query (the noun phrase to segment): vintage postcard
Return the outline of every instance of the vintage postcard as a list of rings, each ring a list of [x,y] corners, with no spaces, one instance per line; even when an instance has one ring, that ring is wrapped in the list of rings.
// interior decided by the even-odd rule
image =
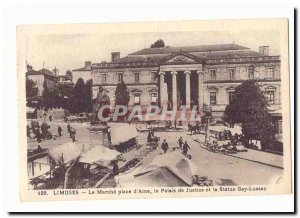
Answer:
[[[20,197],[21,201],[77,200],[135,198],[155,198],[250,195],[292,194],[292,186],[290,128],[288,19],[249,19],[243,20],[187,21],[99,24],[27,25],[17,27],[17,58],[19,126],[19,159]]]

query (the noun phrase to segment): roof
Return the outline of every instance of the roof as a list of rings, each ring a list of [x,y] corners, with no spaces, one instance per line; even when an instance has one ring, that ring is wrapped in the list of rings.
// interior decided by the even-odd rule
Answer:
[[[234,50],[238,50],[249,49],[249,48],[242,46],[234,44],[218,44],[216,45],[204,45],[192,46],[172,47],[154,48],[146,48],[136,52],[135,52],[130,55],[139,55],[158,54],[166,54],[173,53],[181,51],[188,52],[200,52],[219,51]]]
[[[49,75],[54,76],[53,74],[50,70],[43,68],[40,70],[38,71],[41,72],[41,73]]]
[[[112,145],[118,145],[125,142],[137,137],[138,137],[138,133],[136,129],[135,125],[131,125],[127,123],[111,123],[110,126],[111,126],[110,131],[111,137],[111,141]],[[123,130],[127,129],[126,130],[126,131]]]
[[[74,160],[79,157],[82,151],[77,145],[71,142],[69,142],[55,147],[49,150],[49,154],[51,158],[55,161],[56,164],[69,163],[69,162]]]
[[[80,68],[72,70],[73,71],[91,71],[91,68],[89,67],[83,67],[81,68]]]
[[[165,60],[167,60],[177,55],[178,54],[184,54],[187,56],[194,56],[194,59],[205,59],[203,60],[210,59],[232,58],[249,57],[256,57],[265,56],[257,52],[246,49],[244,50],[228,51],[210,52],[206,52],[198,53],[194,52],[178,51],[174,53],[164,54],[152,54],[148,56],[144,55],[132,55],[132,54],[114,61],[113,63],[122,63],[143,62],[161,62]]]
[[[172,152],[168,152],[168,153],[156,156],[150,164],[146,167],[140,171],[140,175],[157,169],[158,168],[165,167],[187,184],[192,185],[192,176],[196,174],[197,168],[197,166],[190,160],[186,158],[183,154],[178,151],[174,151]]]
[[[50,70],[43,68],[42,69],[38,71],[34,70],[27,71],[26,74],[27,75],[44,75],[49,76],[55,78],[57,77],[54,75],[53,74]]]
[[[95,146],[95,147],[88,151],[82,154],[79,160],[79,162],[93,164],[93,163],[98,164],[104,166],[106,166],[119,155],[122,154],[114,150],[112,150],[103,146]]]

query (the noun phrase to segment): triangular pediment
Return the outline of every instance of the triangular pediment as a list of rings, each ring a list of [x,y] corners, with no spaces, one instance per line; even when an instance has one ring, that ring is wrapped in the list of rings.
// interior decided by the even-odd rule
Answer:
[[[173,54],[164,60],[163,63],[198,63],[203,61],[199,58],[195,56],[188,53],[182,52],[178,52]]]

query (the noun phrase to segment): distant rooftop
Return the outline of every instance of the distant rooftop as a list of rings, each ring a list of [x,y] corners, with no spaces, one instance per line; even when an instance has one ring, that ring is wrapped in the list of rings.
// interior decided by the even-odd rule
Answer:
[[[135,52],[129,55],[140,55],[159,54],[166,54],[173,53],[181,51],[188,52],[200,52],[219,51],[236,50],[240,50],[249,49],[249,48],[242,46],[234,44],[219,44],[215,45],[205,45],[191,46],[171,47],[170,46],[159,48],[146,48],[139,51]]]

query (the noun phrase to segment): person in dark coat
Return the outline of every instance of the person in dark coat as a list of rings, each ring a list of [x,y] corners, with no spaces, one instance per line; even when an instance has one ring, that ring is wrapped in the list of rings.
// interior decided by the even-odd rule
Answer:
[[[183,140],[184,139],[180,136],[179,140],[177,142],[179,145],[179,147],[182,151]]]
[[[169,148],[168,143],[167,144],[166,140],[165,138],[161,146],[161,147],[164,152],[165,154]]]
[[[71,127],[70,124],[71,123],[68,123],[67,128],[67,132],[70,132]]]
[[[36,131],[36,136],[38,144],[41,143],[42,140],[40,139],[42,138],[41,134],[39,130]]]
[[[152,142],[152,135],[150,131],[149,130],[147,138],[147,142]]]
[[[119,173],[119,169],[118,165],[116,161],[114,161],[113,164],[113,175],[118,175]]]
[[[27,137],[30,137],[30,129],[29,125],[25,126],[27,127]]]
[[[71,137],[73,142],[77,141],[76,140],[75,138],[76,134],[76,130],[73,128],[71,128],[70,133],[70,137]]]
[[[59,137],[63,135],[60,133],[62,133],[62,129],[61,126],[58,126],[58,133]]]
[[[191,149],[188,144],[186,140],[183,146],[182,151],[185,156],[187,156],[188,150],[192,150]]]
[[[52,119],[52,115],[49,116],[49,120],[51,123]]]

